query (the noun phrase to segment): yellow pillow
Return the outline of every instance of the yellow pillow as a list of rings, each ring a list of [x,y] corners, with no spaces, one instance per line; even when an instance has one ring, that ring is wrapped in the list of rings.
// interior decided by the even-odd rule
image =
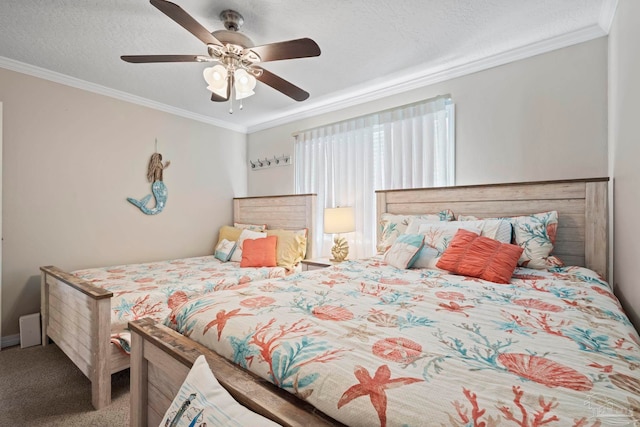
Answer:
[[[219,230],[219,234],[218,243],[216,244],[216,248],[220,242],[224,239],[233,242],[237,241],[242,231],[242,229],[230,226],[222,226]]]
[[[306,232],[301,232],[281,229],[267,230],[266,232],[268,236],[275,236],[278,238],[276,251],[277,265],[289,269],[293,269],[304,257],[306,253],[306,245],[307,243]]]

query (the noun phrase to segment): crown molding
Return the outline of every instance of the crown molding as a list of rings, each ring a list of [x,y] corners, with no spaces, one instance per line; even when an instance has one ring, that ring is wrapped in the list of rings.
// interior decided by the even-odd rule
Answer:
[[[246,134],[247,128],[242,126],[216,119],[164,104],[144,98],[72,77],[39,67],[24,63],[0,56],[0,67],[68,86],[84,90],[128,102],[204,123]]]
[[[427,86],[541,54],[598,38],[606,36],[611,26],[618,0],[603,0],[599,23],[572,32],[480,59],[442,69],[434,68],[407,72],[386,78],[384,82],[366,84],[325,97],[296,108],[281,110],[247,126],[242,126],[174,107],[144,98],[31,65],[0,56],[0,67],[69,86],[118,99],[219,127],[246,134],[252,133],[308,118],[355,106],[397,94],[422,88]]]
[[[618,0],[603,0],[599,18],[598,23],[599,25],[606,34],[609,34],[613,21],[618,4]]]
[[[247,133],[251,133],[271,128],[295,121],[343,109],[423,87],[509,63],[602,37],[608,35],[598,23],[585,28],[484,58],[440,70],[433,68],[410,73],[405,73],[375,85],[364,85],[354,89],[340,92],[334,96],[324,98],[293,110],[288,110],[272,115],[265,120],[248,125]]]

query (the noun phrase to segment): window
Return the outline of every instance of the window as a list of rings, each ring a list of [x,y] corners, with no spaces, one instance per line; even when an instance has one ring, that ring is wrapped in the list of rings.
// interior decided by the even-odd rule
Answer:
[[[354,206],[356,218],[356,232],[346,238],[350,245],[350,257],[357,258],[370,256],[375,253],[376,233],[376,190],[454,185],[455,154],[454,133],[454,106],[449,96],[433,99],[388,110],[301,132],[296,135],[295,150],[295,187],[297,193],[317,193],[318,223],[315,230],[314,253],[328,256],[332,243],[332,236],[323,234],[323,211],[325,207]]]

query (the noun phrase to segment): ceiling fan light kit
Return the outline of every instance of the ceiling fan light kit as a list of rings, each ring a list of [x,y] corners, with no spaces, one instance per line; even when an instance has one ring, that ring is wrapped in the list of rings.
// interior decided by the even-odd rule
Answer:
[[[255,94],[254,90],[258,80],[297,101],[303,101],[309,97],[309,93],[263,68],[258,63],[281,60],[319,56],[320,48],[312,39],[304,38],[256,46],[250,38],[238,31],[245,21],[241,14],[232,10],[225,10],[220,13],[220,19],[224,22],[225,30],[219,30],[211,33],[177,5],[165,0],[150,0],[151,4],[194,35],[207,45],[208,56],[202,55],[143,55],[121,56],[122,60],[132,63],[187,62],[217,62],[216,65],[203,70],[203,77],[212,93],[211,100],[215,102],[230,101],[229,113],[233,113],[233,98],[240,101],[240,109],[242,109],[242,100]]]

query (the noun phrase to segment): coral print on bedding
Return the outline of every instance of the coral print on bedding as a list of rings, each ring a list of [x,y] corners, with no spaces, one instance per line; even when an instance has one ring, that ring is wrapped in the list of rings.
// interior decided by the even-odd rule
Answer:
[[[128,353],[130,348],[130,334],[126,329],[128,322],[146,317],[150,317],[159,322],[163,321],[175,306],[191,297],[226,289],[247,287],[250,281],[285,276],[285,269],[281,267],[269,268],[240,268],[238,263],[222,262],[212,256],[190,258],[142,264],[135,264],[73,271],[75,276],[112,292],[114,296],[111,300],[111,341]]]
[[[399,236],[406,233],[415,234],[419,225],[423,223],[445,221],[452,221],[454,217],[453,211],[445,210],[434,214],[410,215],[401,215],[386,213],[382,213],[379,224],[380,230],[380,241],[377,246],[378,253],[381,254],[388,250]],[[413,222],[415,229],[407,229]]]
[[[395,269],[376,257],[367,260],[347,261],[332,267],[254,283],[251,287],[192,299],[175,308],[166,324],[308,402],[339,421],[351,426],[416,426],[427,425],[466,426],[605,426],[614,422],[629,425],[640,422],[640,341],[608,285],[589,269],[567,266],[549,271],[517,268],[510,283],[504,285],[428,269]]]

